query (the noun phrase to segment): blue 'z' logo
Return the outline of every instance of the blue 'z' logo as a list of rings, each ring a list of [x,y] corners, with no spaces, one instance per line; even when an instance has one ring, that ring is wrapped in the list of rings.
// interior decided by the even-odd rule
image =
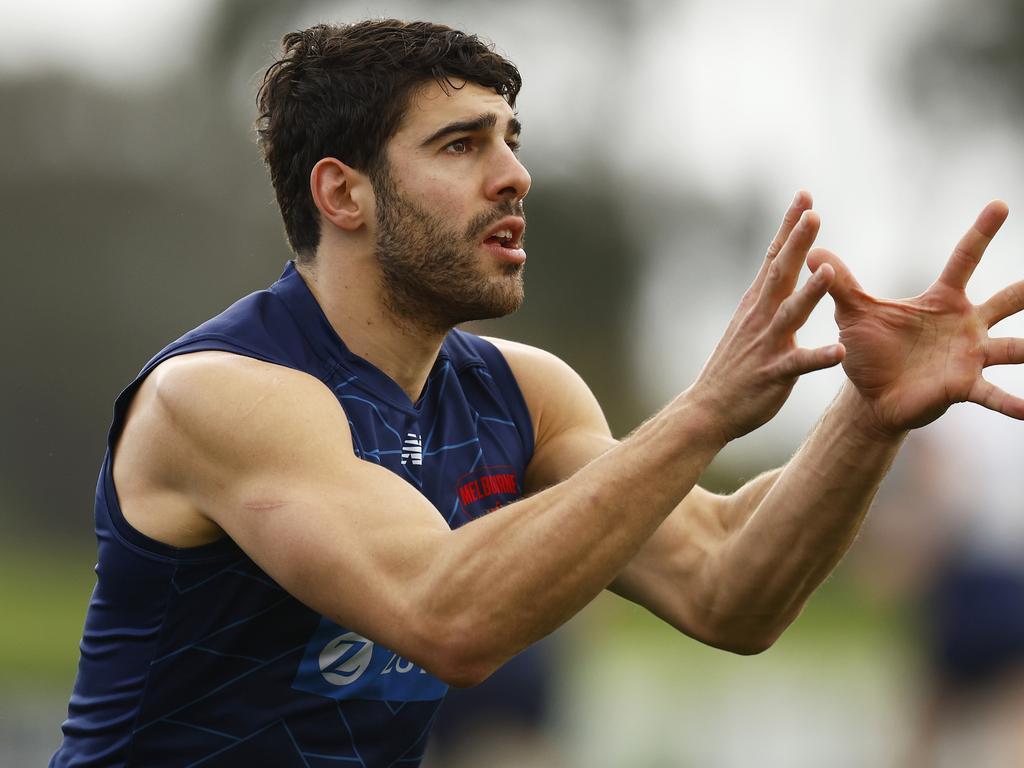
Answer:
[[[379,645],[322,617],[320,625],[308,644],[301,661],[292,688],[336,699],[365,699],[391,701],[429,701],[443,698],[448,686],[420,667]]]

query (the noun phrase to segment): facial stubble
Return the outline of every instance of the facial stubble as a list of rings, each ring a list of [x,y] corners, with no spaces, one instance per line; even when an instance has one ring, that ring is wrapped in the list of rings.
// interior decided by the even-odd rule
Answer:
[[[475,217],[462,233],[450,226],[439,216],[427,210],[403,195],[387,171],[374,175],[378,231],[376,253],[381,272],[381,287],[386,307],[395,318],[408,327],[431,332],[446,332],[461,322],[505,316],[518,309],[524,299],[524,267],[520,264],[506,264],[491,270],[481,257],[479,246],[488,227],[505,216],[522,214],[521,202],[506,201]]]

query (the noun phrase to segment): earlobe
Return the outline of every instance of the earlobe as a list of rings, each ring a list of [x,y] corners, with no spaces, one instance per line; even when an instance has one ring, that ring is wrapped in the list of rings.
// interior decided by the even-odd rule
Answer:
[[[366,212],[366,190],[370,188],[368,176],[333,158],[328,157],[320,159],[313,168],[310,175],[310,187],[314,203],[323,219],[346,231],[355,231],[365,224]]]

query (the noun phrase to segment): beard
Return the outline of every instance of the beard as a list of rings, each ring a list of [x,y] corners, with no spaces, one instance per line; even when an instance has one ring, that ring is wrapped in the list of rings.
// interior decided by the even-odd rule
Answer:
[[[450,226],[445,220],[402,195],[386,167],[372,178],[376,196],[378,233],[375,245],[384,305],[401,324],[420,330],[445,333],[462,322],[506,316],[518,309],[524,299],[524,268],[522,264],[507,264],[488,269],[479,247],[488,228],[504,216],[523,216],[522,202],[506,201],[475,217],[462,232]]]

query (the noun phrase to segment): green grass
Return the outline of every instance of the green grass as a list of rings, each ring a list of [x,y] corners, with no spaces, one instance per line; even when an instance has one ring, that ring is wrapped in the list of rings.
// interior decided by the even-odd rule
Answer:
[[[37,545],[20,545],[16,542],[6,542],[0,550],[0,605],[3,617],[0,629],[0,689],[13,689],[26,687],[70,690],[78,660],[78,647],[86,608],[95,580],[93,569],[95,554],[92,549],[68,550],[43,549]]]

